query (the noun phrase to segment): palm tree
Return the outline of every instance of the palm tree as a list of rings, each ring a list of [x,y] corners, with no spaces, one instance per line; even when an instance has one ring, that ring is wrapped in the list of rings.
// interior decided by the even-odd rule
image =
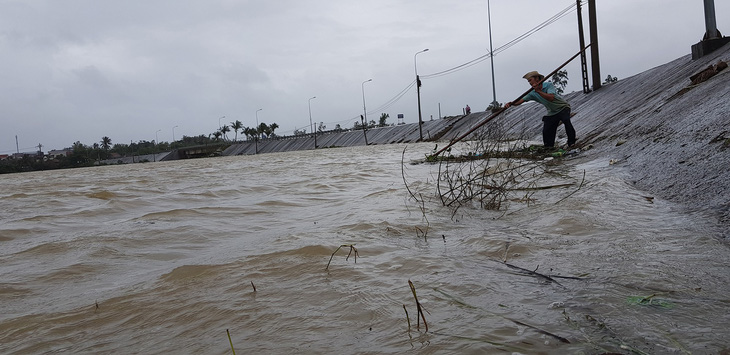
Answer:
[[[214,132],[213,135],[216,141],[220,139],[223,134],[222,134],[221,130]]]
[[[267,136],[270,134],[270,130],[269,126],[265,123],[261,122],[258,127],[257,130],[259,138],[261,137],[261,134],[266,134]]]
[[[243,128],[242,129],[242,133],[246,135],[247,139],[249,140],[255,136],[256,134],[255,129],[254,129],[250,127],[245,127]]]
[[[279,125],[276,123],[271,123],[273,124],[269,125],[269,128],[271,136],[273,136],[276,134],[274,133],[277,128],[279,128]]]
[[[227,137],[226,133],[229,132],[230,132],[230,127],[228,125],[224,125],[220,128],[220,132],[223,136],[225,141],[226,139],[227,141]]]
[[[235,136],[234,141],[237,141],[237,138],[238,130],[241,130],[243,127],[242,122],[239,120],[234,121],[236,122],[231,122],[231,127],[234,131],[235,132]]]
[[[386,120],[389,118],[389,114],[385,113],[382,113],[379,120],[379,125],[380,127],[384,127],[388,124],[386,124]]]
[[[111,140],[108,136],[104,136],[101,141],[101,145],[104,150],[107,151],[110,149],[112,141]]]

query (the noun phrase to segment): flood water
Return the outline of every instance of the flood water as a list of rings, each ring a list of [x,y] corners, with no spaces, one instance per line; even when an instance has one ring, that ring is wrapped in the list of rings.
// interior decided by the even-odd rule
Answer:
[[[713,219],[636,190],[623,178],[620,165],[610,165],[608,159],[579,163],[564,162],[553,167],[575,186],[535,192],[529,205],[515,200],[502,212],[463,208],[454,216],[433,197],[438,165],[403,165],[409,185],[424,195],[423,206],[413,201],[404,186],[401,161],[402,144],[101,167],[0,176],[0,354],[68,353],[73,354],[230,354],[232,345],[238,354],[372,354],[395,353],[442,354],[599,354],[609,352],[628,354],[716,354],[730,346],[730,251]],[[433,148],[433,144],[409,144],[404,160],[420,159]],[[417,325],[417,309],[408,281],[412,280],[429,326]],[[356,261],[348,246],[331,256],[340,245],[352,245],[359,251]]]

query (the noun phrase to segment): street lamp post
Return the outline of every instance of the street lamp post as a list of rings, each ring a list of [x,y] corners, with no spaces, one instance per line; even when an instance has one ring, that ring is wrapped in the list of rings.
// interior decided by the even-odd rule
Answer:
[[[369,80],[364,81],[361,86],[362,88],[363,103],[364,117],[366,123],[367,121],[367,114],[365,100],[364,84],[373,80],[371,79],[367,79]]]
[[[221,121],[220,123],[221,119],[225,118],[227,116],[223,116],[219,118],[219,129],[222,128],[221,123]]]
[[[416,58],[418,54],[425,52],[429,50],[427,47],[426,49],[425,49],[414,54],[414,66],[416,78],[417,93],[418,103],[419,127],[420,142],[421,141],[423,141],[422,127],[423,123],[422,118],[421,104],[420,95],[420,88],[421,84],[420,79],[417,72],[417,63]]]
[[[316,129],[316,127],[314,127],[312,122],[311,107],[311,100],[316,98],[316,96],[309,98],[308,103],[309,109],[310,127],[311,128],[314,136],[314,147],[316,150],[317,146]]]
[[[173,144],[175,141],[175,128],[178,127],[177,125],[172,128],[172,132]]]
[[[257,135],[261,134],[259,133],[261,132],[258,132],[259,127],[258,116],[258,112],[263,110],[262,109],[261,107],[260,109],[256,110],[256,123]]]
[[[362,87],[363,105],[364,116],[362,120],[363,128],[363,132],[365,132],[365,129],[368,121],[367,120],[367,114],[365,100],[364,84],[372,81],[372,78],[363,82],[361,86]],[[367,137],[365,133],[365,142],[367,146],[368,144]]]
[[[162,129],[158,129],[155,133],[156,138],[155,140],[153,157],[153,161],[156,162],[156,158],[158,143],[158,132],[162,131],[160,130]]]
[[[261,108],[255,112],[256,116],[256,127],[255,148],[255,154],[259,153],[258,152],[258,150],[257,143],[259,138],[259,134],[260,134],[258,130],[259,130],[258,116],[258,112],[262,110]]]

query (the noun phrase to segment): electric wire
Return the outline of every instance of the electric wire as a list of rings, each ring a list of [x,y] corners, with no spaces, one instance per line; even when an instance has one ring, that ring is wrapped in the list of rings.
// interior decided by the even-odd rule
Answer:
[[[538,25],[512,40],[501,46],[489,53],[462,64],[456,66],[449,69],[434,73],[425,75],[418,75],[422,79],[431,79],[451,74],[478,64],[494,55],[501,53],[550,25],[556,22],[577,9],[577,3],[573,3]],[[380,112],[389,108],[399,101],[417,82],[414,80],[408,84],[405,88],[384,104],[372,110],[367,110],[368,114]],[[337,123],[350,122],[359,118],[357,116],[350,119],[336,122]],[[587,1],[581,1],[581,5],[587,3]]]
[[[499,47],[493,51],[470,61],[443,71],[421,76],[422,79],[430,79],[450,74],[472,66],[490,58],[494,55],[500,53],[522,41],[570,13],[578,6],[575,2],[547,20],[507,43]]]

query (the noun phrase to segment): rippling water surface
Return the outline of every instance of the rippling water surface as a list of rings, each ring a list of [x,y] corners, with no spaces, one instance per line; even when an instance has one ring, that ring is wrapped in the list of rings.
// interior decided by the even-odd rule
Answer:
[[[0,176],[0,354],[79,353],[159,354],[163,353],[230,354],[229,336],[238,353],[434,353],[597,354],[606,352],[664,354],[713,354],[730,347],[730,268],[730,252],[710,219],[637,191],[621,179],[620,168],[602,161],[554,166],[575,186],[536,193],[530,206],[513,201],[506,212],[461,209],[455,218],[432,197],[437,165],[404,165],[411,188],[424,194],[427,221],[404,187],[401,160],[403,144],[102,167]],[[426,311],[427,330],[416,322],[417,309],[407,280],[411,280]],[[404,160],[421,159],[433,145],[409,145]],[[342,244],[355,244],[359,257],[348,256],[348,247],[332,254]]]

